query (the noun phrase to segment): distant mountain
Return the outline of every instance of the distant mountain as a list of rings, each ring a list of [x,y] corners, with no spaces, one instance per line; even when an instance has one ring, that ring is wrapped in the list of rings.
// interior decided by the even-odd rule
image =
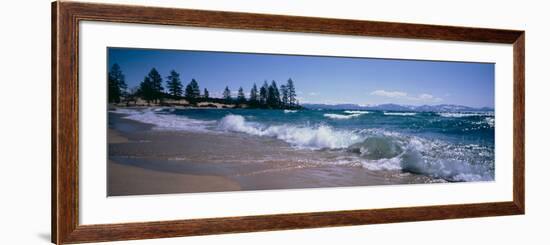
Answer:
[[[414,111],[415,107],[411,106],[402,105],[394,104],[382,104],[380,105],[370,106],[366,106],[365,109],[372,110],[393,111]]]
[[[310,109],[326,109],[341,110],[345,109],[352,110],[368,110],[391,111],[411,111],[420,112],[424,111],[428,112],[459,112],[486,111],[492,111],[495,109],[487,107],[477,108],[460,105],[445,104],[437,105],[425,105],[417,106],[409,105],[387,104],[382,104],[378,105],[368,106],[353,104],[336,104],[332,105],[326,104],[302,104],[303,107]]]

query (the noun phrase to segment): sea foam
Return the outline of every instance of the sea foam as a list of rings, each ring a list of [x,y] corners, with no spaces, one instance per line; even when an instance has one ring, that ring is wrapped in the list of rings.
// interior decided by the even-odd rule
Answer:
[[[287,125],[276,125],[266,126],[252,122],[247,122],[244,117],[237,115],[227,115],[218,123],[218,128],[225,131],[239,132],[259,136],[263,136],[274,137],[284,141],[298,148],[319,149],[327,148],[334,149],[344,148],[349,146],[362,140],[361,137],[353,132],[344,130],[336,130],[329,126],[325,125],[319,125],[314,127]]]
[[[344,113],[353,114],[366,114],[370,113],[369,111],[365,111],[351,110],[347,110],[345,111],[344,112]]]
[[[382,114],[390,116],[413,116],[417,114],[413,112],[385,112]]]
[[[495,123],[495,119],[492,117],[489,117],[485,118],[485,122],[491,127],[494,127]]]
[[[442,117],[450,117],[459,118],[464,117],[483,116],[494,116],[494,113],[490,112],[483,112],[473,113],[469,113],[461,112],[463,113],[457,112],[442,112],[437,114]]]
[[[346,115],[338,114],[326,113],[322,116],[332,119],[349,119],[360,116],[362,114],[354,114]]]
[[[128,115],[123,118],[154,125],[153,129],[158,130],[178,130],[200,132],[205,132],[210,130],[206,129],[211,125],[215,123],[215,121],[206,121],[191,119],[187,117],[179,115],[164,113],[162,108],[158,108],[154,109],[145,109],[141,110],[137,109],[118,109],[117,113]]]
[[[494,179],[491,159],[494,153],[490,148],[472,144],[466,145],[460,145],[452,144],[438,140],[428,139],[416,136],[404,135],[395,132],[389,133],[383,130],[369,130],[365,140],[347,148],[348,152],[358,154],[362,167],[372,170],[400,170],[408,172],[426,175],[439,179],[443,179],[449,181],[485,181]]]

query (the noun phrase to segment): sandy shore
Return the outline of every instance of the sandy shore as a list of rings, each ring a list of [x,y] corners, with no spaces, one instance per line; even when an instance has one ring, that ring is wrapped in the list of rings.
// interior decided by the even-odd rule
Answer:
[[[179,193],[218,191],[233,191],[240,190],[240,186],[236,182],[224,177],[216,176],[209,176],[182,174],[157,171],[120,164],[113,161],[109,160],[108,167],[108,177],[109,181],[108,190],[109,196],[132,195]]]
[[[330,151],[297,150],[284,142],[270,137],[259,137],[240,134],[231,134],[154,130],[151,125],[141,123],[126,119],[121,114],[109,113],[109,129],[108,133],[109,143],[109,177],[108,184],[109,196],[151,194],[211,192],[243,190],[263,190],[305,188],[338,187],[397,184],[425,183],[430,181],[427,177],[398,171],[373,171],[357,166],[347,166],[327,163],[337,162],[342,153]]]

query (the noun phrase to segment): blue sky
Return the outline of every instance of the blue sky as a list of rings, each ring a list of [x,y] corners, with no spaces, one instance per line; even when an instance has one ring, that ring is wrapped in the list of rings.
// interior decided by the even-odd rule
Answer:
[[[126,77],[127,85],[131,88],[138,85],[154,66],[165,78],[173,68],[179,73],[184,86],[193,78],[197,80],[202,91],[205,86],[213,97],[220,96],[226,85],[234,92],[242,86],[247,95],[254,82],[260,87],[264,80],[270,82],[274,80],[280,85],[290,78],[294,81],[300,103],[350,103],[367,105],[389,103],[413,105],[456,104],[477,107],[494,107],[494,63],[476,63],[383,59],[285,55],[257,54],[218,52],[114,48],[108,48],[108,66],[118,63]]]

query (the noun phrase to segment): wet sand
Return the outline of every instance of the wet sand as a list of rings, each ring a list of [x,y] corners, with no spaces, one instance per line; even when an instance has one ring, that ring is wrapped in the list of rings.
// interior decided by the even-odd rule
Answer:
[[[227,178],[216,176],[209,176],[182,174],[177,174],[147,169],[120,164],[113,161],[109,160],[108,166],[109,196],[132,195],[158,194],[179,193],[217,191],[233,191],[240,190],[238,183]]]
[[[285,142],[272,138],[237,134],[205,133],[154,130],[151,125],[145,124],[122,118],[120,114],[109,113],[108,196],[156,194],[211,192],[243,190],[261,190],[309,188],[362,186],[396,184],[426,183],[431,181],[428,177],[397,171],[371,171],[359,166],[330,164],[337,161],[343,155],[333,151],[298,150],[291,147]]]

